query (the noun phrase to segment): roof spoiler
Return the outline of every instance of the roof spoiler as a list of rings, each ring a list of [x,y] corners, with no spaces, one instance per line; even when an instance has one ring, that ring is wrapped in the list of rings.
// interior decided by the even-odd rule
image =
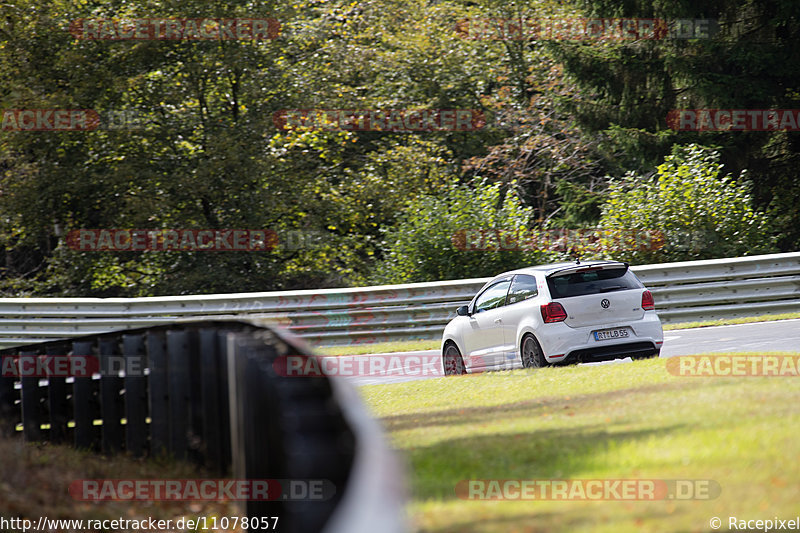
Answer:
[[[610,261],[605,263],[585,264],[577,264],[562,268],[547,274],[547,278],[571,274],[618,268],[624,268],[627,270],[630,264],[626,262]]]

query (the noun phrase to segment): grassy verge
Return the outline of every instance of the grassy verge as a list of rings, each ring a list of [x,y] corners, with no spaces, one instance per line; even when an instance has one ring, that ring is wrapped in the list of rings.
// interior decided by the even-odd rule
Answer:
[[[336,356],[415,351],[432,350],[439,350],[442,340],[436,339],[434,340],[425,340],[390,342],[350,346],[344,346],[316,348],[317,352],[323,355]],[[754,317],[748,317],[670,324],[665,324],[663,328],[666,331],[680,329],[685,329],[772,321],[794,319],[800,318],[800,312],[771,315],[766,315]]]
[[[628,363],[510,371],[360,388],[374,414],[381,418],[395,447],[403,451],[410,467],[413,502],[410,510],[417,530],[435,532],[478,531],[708,531],[710,517],[721,517],[727,530],[727,516],[745,518],[795,518],[800,492],[800,466],[794,459],[800,451],[795,429],[800,421],[800,403],[796,402],[798,378],[688,378],[672,376],[665,369],[665,359]],[[681,501],[470,501],[457,498],[453,488],[462,479],[618,479],[714,479],[723,490],[717,499]]]
[[[731,325],[752,323],[796,319],[800,318],[800,311],[793,313],[788,313],[750,317],[744,317],[729,319],[723,319],[671,324],[665,324],[663,330],[687,329],[727,325]]]
[[[360,345],[315,348],[316,352],[322,355],[334,356],[371,354],[397,352],[405,352],[440,349],[441,339],[434,340],[422,340],[376,343]]]
[[[141,520],[150,518],[176,521],[182,517],[193,519],[241,515],[232,502],[197,501],[192,502],[142,501],[112,501],[86,502],[73,499],[68,491],[70,484],[77,480],[88,479],[182,479],[217,478],[218,476],[200,471],[191,465],[174,461],[158,460],[137,460],[121,455],[110,460],[103,456],[62,446],[24,443],[19,437],[10,438],[2,437],[0,444],[0,516],[30,519],[35,524],[40,516],[52,519],[116,519]]]

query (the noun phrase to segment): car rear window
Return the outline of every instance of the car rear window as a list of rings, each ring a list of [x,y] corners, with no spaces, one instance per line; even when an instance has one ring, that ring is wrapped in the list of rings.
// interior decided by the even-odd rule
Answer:
[[[575,272],[562,275],[552,275],[546,279],[553,299],[564,298],[624,290],[642,288],[643,286],[632,272],[624,267],[580,272]]]

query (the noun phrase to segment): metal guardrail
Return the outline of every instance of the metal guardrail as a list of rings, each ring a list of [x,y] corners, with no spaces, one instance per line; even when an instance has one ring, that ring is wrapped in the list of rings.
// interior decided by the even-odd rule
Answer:
[[[467,302],[489,278],[357,288],[143,298],[8,298],[0,300],[0,347],[115,330],[170,323],[177,319],[202,316],[264,318],[283,326],[317,346],[347,345],[388,341],[438,338],[447,322],[455,316],[455,308]],[[658,313],[665,323],[761,315],[800,310],[800,252],[749,257],[637,266],[631,267],[654,294]]]
[[[324,485],[322,498],[293,498],[289,486],[266,500],[248,500],[242,507],[248,517],[279,517],[281,531],[341,533],[405,530],[403,476],[376,423],[366,413],[355,391],[344,381],[323,376],[287,377],[276,362],[285,356],[312,357],[308,346],[271,328],[244,321],[206,320],[94,335],[0,350],[0,433],[21,433],[26,440],[64,443],[108,454],[123,451],[133,456],[170,457],[197,462],[210,472],[240,480],[313,480]]]
[[[663,322],[670,323],[745,317],[800,311],[800,253],[778,254],[705,261],[681,262],[632,267],[638,277],[652,290],[656,303],[656,309]]]

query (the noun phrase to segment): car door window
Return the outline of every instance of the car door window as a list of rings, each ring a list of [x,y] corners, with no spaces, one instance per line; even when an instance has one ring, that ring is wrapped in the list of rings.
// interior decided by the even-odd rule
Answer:
[[[507,304],[510,305],[531,298],[536,297],[538,294],[537,282],[535,276],[519,274],[515,276],[512,282],[508,295]]]
[[[510,285],[510,281],[502,281],[485,290],[477,299],[475,303],[475,312],[478,313],[505,305],[507,293]]]

